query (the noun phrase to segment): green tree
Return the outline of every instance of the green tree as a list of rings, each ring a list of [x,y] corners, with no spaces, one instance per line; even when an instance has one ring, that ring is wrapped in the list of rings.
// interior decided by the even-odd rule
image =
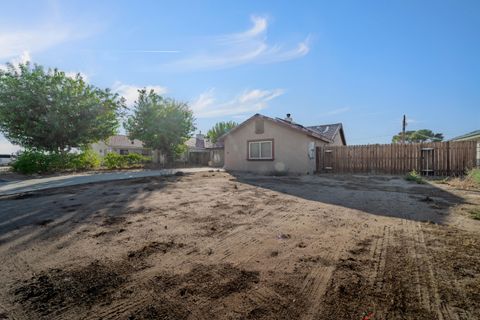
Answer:
[[[444,137],[442,133],[435,133],[431,130],[427,129],[420,129],[422,130],[410,131],[405,131],[405,142],[408,143],[434,142],[443,141]],[[392,137],[392,143],[402,143],[402,134],[401,132]]]
[[[207,133],[207,137],[214,142],[216,142],[218,138],[232,129],[238,125],[239,124],[233,121],[229,121],[227,122],[219,122],[214,125]]]
[[[0,70],[0,130],[10,142],[20,145],[27,149],[55,152],[62,152],[67,151],[74,147],[80,147],[99,140],[105,139],[115,133],[119,126],[118,118],[124,110],[124,99],[108,90],[103,90],[87,84],[79,74],[73,78],[66,76],[64,72],[54,69],[49,69],[45,71],[43,67],[27,63],[16,66],[8,65],[6,70]]]
[[[193,113],[186,103],[176,101],[172,99],[163,97],[157,94],[152,89],[148,92],[144,89],[139,91],[139,96],[133,108],[133,114],[129,116],[124,126],[127,131],[130,138],[142,140],[146,147],[162,151],[169,156],[176,154],[182,150],[182,146],[195,129]]]

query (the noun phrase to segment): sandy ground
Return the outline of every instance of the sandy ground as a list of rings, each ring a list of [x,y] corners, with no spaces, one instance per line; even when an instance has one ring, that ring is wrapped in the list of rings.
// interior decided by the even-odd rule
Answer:
[[[480,222],[469,218],[466,209],[480,204],[480,193],[459,191],[443,186],[416,185],[395,177],[353,176],[260,177],[212,172],[168,177],[151,177],[47,190],[0,197],[0,319],[364,319],[432,319],[480,319]]]

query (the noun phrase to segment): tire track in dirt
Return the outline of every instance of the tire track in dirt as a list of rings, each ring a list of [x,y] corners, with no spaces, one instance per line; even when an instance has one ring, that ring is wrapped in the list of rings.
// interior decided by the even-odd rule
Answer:
[[[409,248],[415,260],[416,267],[415,272],[415,283],[416,289],[419,294],[419,299],[422,304],[427,310],[435,312],[437,315],[439,320],[448,320],[461,319],[459,316],[454,314],[446,304],[442,303],[436,282],[436,278],[434,269],[429,252],[425,242],[425,236],[420,222],[408,220],[404,220],[405,230],[408,236]]]
[[[147,304],[150,300],[148,296],[144,295],[145,296],[136,296],[133,300],[132,298],[121,300],[117,303],[110,307],[99,310],[94,314],[89,315],[85,319],[93,320],[98,319],[111,320],[118,319],[120,315],[124,315],[143,306]],[[68,317],[64,318],[57,318],[58,320],[69,319]]]
[[[402,220],[403,231],[406,235],[407,251],[414,261],[414,267],[415,267],[413,276],[414,278],[414,284],[418,299],[423,307],[427,310],[431,311],[432,302],[431,301],[431,295],[428,288],[424,283],[428,283],[428,279],[425,279],[424,266],[422,262],[422,256],[425,257],[424,253],[418,251],[422,248],[418,248],[419,244],[419,240],[417,228],[415,226],[415,222],[408,220]]]
[[[327,266],[316,266],[308,273],[301,287],[301,294],[306,297],[311,297],[309,303],[309,307],[302,319],[307,320],[314,320],[321,307],[322,301],[324,296],[330,279],[336,267],[335,264]],[[345,247],[344,245],[339,247],[334,252],[326,255],[324,259],[331,261],[338,261]]]
[[[392,244],[394,240],[392,235],[392,231],[390,226],[383,226],[378,234],[379,234],[374,242],[371,249],[372,253],[371,255],[373,263],[373,268],[374,272],[370,276],[370,284],[380,291],[383,289],[383,284],[384,272],[386,264],[386,258],[388,246]]]

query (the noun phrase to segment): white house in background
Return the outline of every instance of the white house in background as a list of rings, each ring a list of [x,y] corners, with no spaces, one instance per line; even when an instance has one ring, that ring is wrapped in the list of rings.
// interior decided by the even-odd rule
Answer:
[[[135,153],[140,154],[146,156],[151,156],[152,152],[150,149],[143,146],[143,142],[137,139],[131,140],[125,135],[115,135],[110,137],[104,141],[100,141],[91,145],[92,149],[96,152],[101,156],[104,156],[109,153],[112,152],[124,155],[131,153]]]
[[[9,154],[0,154],[0,166],[5,166],[9,164],[14,160],[13,155]]]

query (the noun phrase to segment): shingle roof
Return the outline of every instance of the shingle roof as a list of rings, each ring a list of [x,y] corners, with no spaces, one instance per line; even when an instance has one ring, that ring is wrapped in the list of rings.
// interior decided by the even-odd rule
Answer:
[[[219,141],[215,143],[213,143],[210,139],[206,138],[204,138],[192,137],[186,141],[185,144],[188,148],[200,150],[198,149],[208,149],[219,148],[223,148],[223,142]]]
[[[292,129],[300,131],[305,134],[330,143],[334,140],[336,134],[342,131],[342,140],[344,144],[346,144],[345,137],[344,139],[342,124],[326,125],[327,126],[332,126],[332,128],[328,128],[327,132],[325,134],[320,131],[315,129],[317,127],[323,127],[321,126],[305,127],[297,123],[288,121],[280,118],[272,118],[257,113],[253,116],[248,119],[225,134],[219,137],[219,141],[223,141],[225,136],[232,133],[242,127],[251,120],[255,118],[261,118],[272,121],[276,123]],[[335,131],[329,135],[330,130]]]
[[[139,148],[143,148],[143,142],[137,139],[131,140],[125,135],[116,135],[109,137],[106,142],[106,144],[112,147],[122,147]]]
[[[317,131],[317,132],[331,140],[334,140],[336,136],[342,127],[342,123],[338,123],[334,124],[328,124],[324,125],[308,126],[307,128]]]

